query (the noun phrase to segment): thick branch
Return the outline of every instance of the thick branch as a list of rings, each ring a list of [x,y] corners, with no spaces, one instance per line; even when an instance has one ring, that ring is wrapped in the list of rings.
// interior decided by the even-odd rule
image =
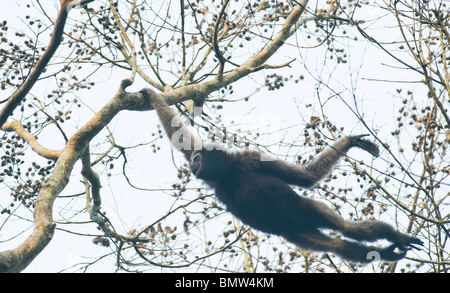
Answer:
[[[113,237],[117,239],[123,238],[117,233],[110,228],[108,226],[103,215],[100,213],[101,203],[101,198],[100,193],[101,185],[100,178],[97,172],[92,169],[92,165],[90,160],[90,156],[89,147],[86,148],[81,158],[82,166],[82,170],[81,172],[85,179],[87,198],[92,198],[92,206],[90,202],[87,203],[87,209],[90,214],[90,217],[93,222],[97,223],[108,236]]]
[[[89,143],[115,116],[120,110],[132,108],[144,108],[145,103],[141,101],[136,104],[136,100],[132,99],[137,95],[123,93],[123,87],[121,87],[115,97],[107,104],[86,124],[71,137],[62,151],[59,156],[54,169],[50,177],[44,184],[38,195],[34,213],[34,229],[31,235],[18,247],[14,249],[0,253],[0,272],[19,272],[26,268],[31,261],[45,248],[52,238],[55,226],[52,215],[54,201],[69,181],[70,175],[76,162],[85,151]]]
[[[89,182],[91,186],[92,205],[88,211],[92,220],[96,221],[98,218],[98,214],[100,210],[101,204],[100,190],[101,186],[99,175],[91,168],[91,164],[90,157],[89,147],[87,147],[81,159],[82,163],[82,169],[81,173]]]
[[[52,218],[53,202],[56,197],[68,183],[71,170],[77,159],[77,156],[73,154],[73,150],[69,148],[61,153],[51,176],[45,183],[39,193],[35,207],[34,214],[34,228],[32,234],[18,247],[14,249],[0,253],[0,272],[19,272],[26,268],[31,261],[42,251],[53,237],[54,229],[55,225]]]
[[[38,142],[36,138],[23,127],[19,121],[14,121],[7,123],[5,123],[1,129],[7,132],[15,131],[21,138],[25,140],[36,153],[45,158],[56,161],[61,153],[61,150],[54,150],[48,149],[44,147]]]
[[[292,36],[295,31],[294,27],[297,25],[297,22],[304,11],[308,2],[307,0],[301,0],[299,5],[297,5],[287,18],[280,31],[268,45],[256,55],[250,58],[243,64],[220,78],[208,81],[198,84],[193,84],[189,85],[162,93],[161,95],[169,105],[175,104],[186,100],[193,99],[191,100],[201,99],[213,92],[238,80],[254,72],[264,68],[272,68],[271,66],[263,64],[271,57],[272,57],[288,38]],[[282,66],[288,66],[291,61]]]

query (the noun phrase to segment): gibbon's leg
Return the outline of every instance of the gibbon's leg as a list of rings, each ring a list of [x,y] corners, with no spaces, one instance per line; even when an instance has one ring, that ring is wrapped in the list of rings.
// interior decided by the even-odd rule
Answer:
[[[291,216],[295,218],[296,221],[300,227],[319,228],[326,228],[334,230],[339,231],[346,226],[345,220],[335,211],[322,202],[312,199],[306,197],[300,196],[297,202],[297,206],[293,206],[293,210],[290,211]]]
[[[315,200],[304,197],[300,197],[296,211],[293,213],[300,226],[331,229],[340,232],[346,237],[359,241],[366,241],[373,242],[378,240],[385,239],[394,243],[399,247],[404,248],[412,244],[417,244],[422,245],[422,241],[412,236],[400,232],[396,230],[390,225],[386,223],[378,221],[366,221],[358,222],[348,221],[343,218],[336,212],[325,204]]]
[[[402,233],[396,230],[390,225],[386,223],[379,221],[369,221],[355,222],[345,221],[345,227],[340,230],[347,237],[352,238],[356,240],[367,241],[375,241],[381,239],[385,239],[393,243],[400,248],[404,249],[413,244],[423,245],[423,242],[417,238],[404,233]]]
[[[398,253],[394,252],[395,246],[390,246],[382,248],[364,245],[360,243],[337,238],[331,238],[316,230],[309,230],[307,231],[294,233],[290,235],[285,236],[286,239],[304,249],[315,251],[328,252],[334,253],[345,260],[362,263],[368,263],[374,260],[381,260],[393,262],[400,260],[406,255],[406,251]]]

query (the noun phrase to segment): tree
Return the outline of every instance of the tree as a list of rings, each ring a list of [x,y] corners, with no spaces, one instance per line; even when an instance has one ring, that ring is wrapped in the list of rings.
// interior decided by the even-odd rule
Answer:
[[[23,271],[48,245],[55,235],[60,234],[85,245],[87,237],[91,249],[97,252],[95,258],[77,263],[68,270],[88,270],[105,259],[118,270],[209,271],[285,272],[308,271],[393,271],[448,272],[448,210],[450,120],[447,111],[449,104],[449,11],[444,1],[393,1],[389,2],[321,1],[180,1],[176,3],[164,1],[61,1],[58,12],[38,1],[31,1],[19,11],[20,26],[10,24],[14,19],[3,20],[1,31],[1,51],[2,91],[11,95],[2,99],[1,126],[1,216],[0,233],[7,235],[0,245],[0,271]],[[298,190],[302,196],[313,196],[326,201],[348,219],[381,218],[422,239],[426,244],[422,249],[409,252],[407,260],[395,264],[375,263],[368,266],[350,264],[332,255],[301,250],[281,239],[249,229],[227,213],[208,188],[193,178],[181,156],[171,151],[150,107],[138,91],[143,87],[153,87],[171,105],[175,105],[203,138],[237,148],[256,148],[300,164],[306,163],[334,139],[351,132],[368,133],[384,150],[376,161],[364,153],[352,153],[330,177],[312,191]],[[276,123],[267,117],[281,112],[282,119]]]

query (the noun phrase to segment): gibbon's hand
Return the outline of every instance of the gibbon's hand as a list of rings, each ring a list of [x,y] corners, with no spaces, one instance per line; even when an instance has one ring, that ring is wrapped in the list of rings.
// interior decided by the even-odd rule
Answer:
[[[350,145],[356,147],[360,148],[368,152],[373,155],[373,156],[378,157],[380,152],[378,146],[372,142],[368,140],[364,139],[361,138],[369,135],[368,134],[364,134],[362,135],[352,136],[348,137],[350,141]]]

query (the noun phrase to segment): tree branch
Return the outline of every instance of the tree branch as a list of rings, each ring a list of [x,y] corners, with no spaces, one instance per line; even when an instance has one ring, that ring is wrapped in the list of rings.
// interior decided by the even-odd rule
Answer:
[[[217,78],[221,78],[223,74],[224,67],[226,60],[222,53],[221,53],[218,42],[218,32],[220,29],[220,24],[223,17],[225,13],[225,10],[230,0],[226,0],[223,5],[219,14],[216,21],[214,31],[214,37],[213,42],[215,54],[219,61],[219,70],[217,76]]]
[[[0,113],[0,128],[5,123],[8,118],[25,97],[34,85],[56,51],[61,42],[68,13],[72,7],[92,2],[93,0],[73,1],[61,0],[61,7],[54,25],[54,29],[52,35],[49,45],[37,63],[25,82],[21,86],[18,90],[13,93],[8,99],[8,101]]]
[[[48,149],[44,147],[40,144],[35,137],[24,128],[19,121],[14,121],[5,123],[1,129],[7,132],[15,131],[21,138],[25,140],[36,153],[45,158],[56,161],[61,153],[61,150],[54,150]]]
[[[45,182],[38,195],[34,211],[34,228],[32,233],[21,245],[14,249],[2,252],[0,252],[0,272],[19,272],[26,268],[31,262],[47,245],[51,240],[53,236],[55,226],[52,215],[54,202],[56,198],[68,183],[72,171],[75,164],[85,152],[89,143],[115,116],[121,110],[131,108],[145,108],[145,101],[136,102],[134,94],[123,93],[121,87],[118,92],[112,100],[108,103],[87,123],[81,128],[70,138],[65,147],[59,155],[54,169],[49,179]]]
[[[98,222],[98,215],[100,210],[101,204],[100,190],[101,186],[100,179],[98,173],[93,170],[91,166],[89,147],[87,147],[81,159],[82,165],[82,169],[81,173],[89,182],[91,186],[91,191],[92,205],[88,211],[90,215],[91,220]]]

